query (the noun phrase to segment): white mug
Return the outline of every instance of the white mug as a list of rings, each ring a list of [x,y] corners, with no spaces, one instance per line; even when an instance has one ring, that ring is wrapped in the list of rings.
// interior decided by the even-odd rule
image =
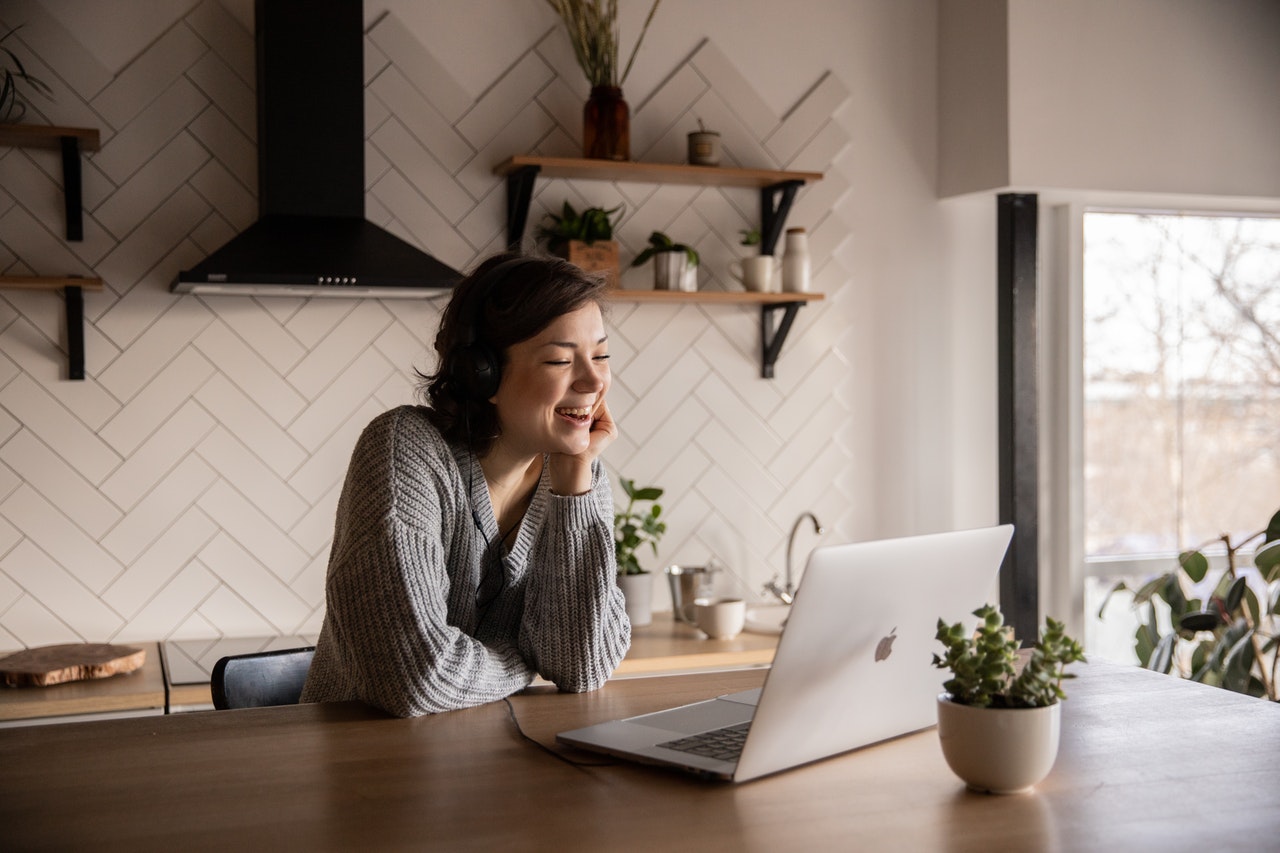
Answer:
[[[769,255],[760,255],[732,261],[729,265],[730,274],[749,291],[762,292],[771,292],[776,291],[774,280],[777,269],[774,256]]]
[[[695,604],[695,620],[698,627],[711,638],[725,640],[734,638],[742,631],[745,623],[745,601],[737,598],[713,598],[709,599],[696,599]]]

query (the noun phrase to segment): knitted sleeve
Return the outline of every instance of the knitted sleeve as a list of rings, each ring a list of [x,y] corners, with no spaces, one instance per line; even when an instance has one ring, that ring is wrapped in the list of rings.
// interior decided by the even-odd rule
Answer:
[[[446,599],[450,584],[440,540],[390,518],[382,535],[371,535],[331,567],[327,589],[327,624],[346,659],[341,667],[357,697],[398,716],[412,716],[468,707],[500,699],[526,687],[534,675],[513,646],[495,643],[483,644],[449,623]]]
[[[587,495],[567,497],[550,496],[546,519],[531,555],[524,616],[519,633],[520,651],[542,676],[566,691],[585,692],[602,686],[625,655],[630,643],[630,625],[617,581],[613,537],[613,503],[608,480],[598,459],[594,466],[593,489]]]
[[[514,638],[483,643],[456,627],[459,600],[474,594],[454,585],[451,570],[465,578],[476,558],[459,532],[459,519],[470,519],[461,508],[464,497],[450,450],[436,431],[408,406],[375,418],[358,440],[340,499],[326,584],[326,618],[303,695],[303,701],[362,700],[401,717],[468,707],[502,698],[525,687],[535,675],[516,649]]]

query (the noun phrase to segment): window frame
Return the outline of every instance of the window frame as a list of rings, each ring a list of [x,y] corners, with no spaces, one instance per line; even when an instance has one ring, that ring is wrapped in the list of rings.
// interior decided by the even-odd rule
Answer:
[[[1041,610],[1063,620],[1073,636],[1086,637],[1085,586],[1089,580],[1161,573],[1169,569],[1171,557],[1159,554],[1088,561],[1085,554],[1084,443],[1084,215],[1091,212],[1219,216],[1280,216],[1280,199],[1156,196],[1079,192],[1042,193],[1039,276],[1041,280],[1039,368],[1042,392],[1040,403],[1041,533]],[[1225,556],[1209,554],[1211,572],[1225,568]],[[1249,554],[1240,551],[1240,559],[1251,559]]]

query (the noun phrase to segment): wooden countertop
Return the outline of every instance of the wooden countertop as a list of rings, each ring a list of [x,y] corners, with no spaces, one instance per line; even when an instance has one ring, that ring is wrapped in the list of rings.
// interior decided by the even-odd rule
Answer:
[[[654,612],[652,625],[633,628],[631,649],[614,674],[614,678],[675,674],[768,666],[772,660],[778,637],[744,632],[731,640],[712,640],[694,626],[675,620],[672,612]],[[173,677],[173,662],[166,656],[166,675],[170,708],[198,708],[211,705],[212,700],[207,676],[220,653],[205,651],[185,656],[183,674],[179,680]],[[268,638],[240,640],[245,648],[231,649],[228,653],[271,648],[293,647],[314,644],[315,638],[292,638],[287,644]],[[194,674],[196,667],[204,670],[204,678],[198,680]],[[199,648],[202,643],[195,641],[183,646]]]
[[[210,707],[212,703],[208,674],[223,652],[228,654],[314,644],[315,637],[250,638],[164,643],[168,655],[182,654],[182,661],[169,660],[158,643],[135,644],[148,650],[143,668],[126,675],[41,688],[0,688],[0,722],[87,714]],[[777,637],[744,632],[732,640],[712,640],[695,627],[675,620],[671,612],[655,612],[652,625],[633,629],[631,650],[615,672],[615,679],[769,666],[776,647]]]
[[[675,620],[672,612],[654,612],[652,625],[632,629],[632,646],[613,676],[621,678],[643,675],[672,674],[702,671],[768,666],[772,662],[778,636],[743,632],[731,640],[712,640],[694,626]]]
[[[25,720],[118,712],[165,711],[165,686],[158,643],[133,643],[147,652],[144,665],[134,672],[106,678],[72,682],[45,687],[0,687],[0,721]]]

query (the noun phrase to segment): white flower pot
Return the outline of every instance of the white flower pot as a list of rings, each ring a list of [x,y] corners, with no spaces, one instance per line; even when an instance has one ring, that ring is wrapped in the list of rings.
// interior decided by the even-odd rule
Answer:
[[[1026,791],[1046,777],[1052,768],[1059,749],[1061,703],[1039,708],[981,708],[953,703],[945,692],[937,698],[939,736],[945,760],[956,774],[974,790],[1003,794]]]
[[[688,257],[682,250],[673,252],[659,252],[653,256],[654,270],[654,285],[656,290],[679,291],[683,289],[687,269],[689,268]]]
[[[618,583],[624,595],[626,613],[633,627],[647,626],[652,623],[653,574],[646,572],[636,574],[618,574]]]

